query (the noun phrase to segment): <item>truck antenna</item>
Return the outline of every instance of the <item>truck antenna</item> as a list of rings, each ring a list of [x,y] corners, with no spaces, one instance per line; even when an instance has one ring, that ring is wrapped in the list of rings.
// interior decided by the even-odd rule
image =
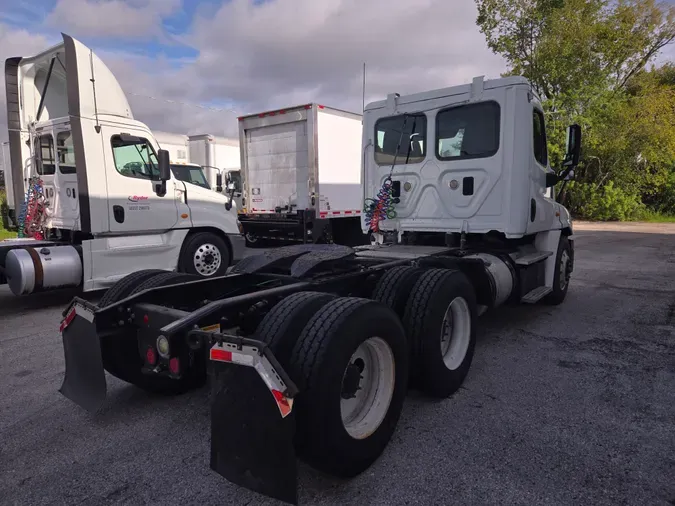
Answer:
[[[90,50],[90,57],[91,77],[90,81],[92,84],[93,96],[94,106],[94,110],[96,122],[95,129],[96,133],[100,133],[101,129],[99,122],[96,93],[96,88],[94,72],[93,51]]]
[[[364,62],[363,65],[363,76],[362,97],[362,113],[366,112],[365,111],[365,99],[366,79],[366,62]]]

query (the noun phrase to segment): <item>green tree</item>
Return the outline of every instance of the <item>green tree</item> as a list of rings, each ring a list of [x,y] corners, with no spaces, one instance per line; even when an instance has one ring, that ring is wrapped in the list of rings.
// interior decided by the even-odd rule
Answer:
[[[583,161],[577,172],[576,181],[568,187],[572,210],[584,216],[605,219],[627,219],[635,217],[646,204],[656,209],[663,209],[662,203],[675,166],[675,68],[671,65],[647,69],[659,51],[675,40],[675,7],[649,0],[476,0],[478,11],[477,23],[491,49],[504,57],[509,67],[507,73],[526,76],[542,100],[547,116],[552,165],[559,166],[564,150],[564,127],[573,122],[580,123],[584,132]],[[600,201],[615,207],[614,212]]]

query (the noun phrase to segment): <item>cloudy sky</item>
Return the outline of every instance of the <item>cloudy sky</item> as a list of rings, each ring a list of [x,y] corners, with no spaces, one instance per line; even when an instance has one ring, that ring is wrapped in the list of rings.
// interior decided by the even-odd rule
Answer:
[[[474,75],[498,76],[505,67],[500,57],[491,54],[475,25],[476,9],[472,0],[223,0],[0,0],[0,60],[13,56],[27,56],[60,41],[60,32],[68,33],[93,49],[115,73],[130,101],[134,115],[153,129],[189,134],[206,132],[218,135],[234,135],[237,114],[315,101],[357,112],[361,110],[363,61],[367,63],[366,100],[377,100],[394,91],[405,93],[470,81]],[[6,139],[4,80],[0,85],[0,139]]]
[[[27,56],[60,41],[60,32],[68,33],[92,48],[113,70],[129,98],[135,116],[153,129],[189,134],[206,133],[232,136],[236,131],[236,115],[314,101],[355,111],[361,111],[363,62],[367,63],[366,101],[380,99],[390,92],[407,93],[468,82],[477,74],[495,78],[505,69],[501,58],[491,54],[475,24],[476,10],[473,0],[17,0],[0,0],[0,61],[12,56]],[[7,139],[4,79],[0,84],[0,140]]]

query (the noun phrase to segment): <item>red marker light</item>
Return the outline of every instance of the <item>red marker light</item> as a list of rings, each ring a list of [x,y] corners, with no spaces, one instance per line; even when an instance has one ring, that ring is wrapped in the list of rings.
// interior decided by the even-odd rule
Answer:
[[[154,366],[156,364],[157,360],[157,356],[154,349],[152,348],[148,348],[146,352],[146,360],[149,364]]]
[[[143,322],[144,324],[148,324],[149,320],[149,316],[147,314],[143,316]]]
[[[179,374],[180,370],[180,363],[178,358],[175,357],[170,359],[169,364],[169,369],[172,374]]]

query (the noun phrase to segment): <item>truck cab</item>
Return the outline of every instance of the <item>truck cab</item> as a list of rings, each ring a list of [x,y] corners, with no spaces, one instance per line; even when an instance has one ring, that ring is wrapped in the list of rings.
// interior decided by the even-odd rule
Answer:
[[[134,118],[125,94],[110,70],[90,49],[64,33],[63,42],[33,57],[8,59],[5,64],[12,185],[12,201],[20,235],[55,243],[51,246],[71,248],[71,259],[80,258],[83,273],[67,276],[67,285],[83,283],[85,289],[105,288],[135,268],[149,267],[194,272],[185,256],[196,235],[210,244],[217,242],[225,269],[242,251],[243,245],[230,197],[209,192],[208,196],[196,185],[187,183],[170,171],[162,175],[159,159],[160,148],[149,127]],[[31,268],[10,271],[5,263],[6,250],[25,248],[20,242],[15,242],[0,255],[0,261],[7,278],[21,279],[20,285],[24,285]]]
[[[505,239],[518,239],[551,230],[562,230],[571,235],[571,220],[568,210],[554,200],[549,181],[553,171],[549,164],[544,112],[541,103],[527,80],[518,76],[486,81],[480,76],[470,84],[404,96],[390,94],[385,100],[369,104],[365,109],[363,134],[365,183],[363,189],[365,202],[373,201],[388,180],[392,182],[386,205],[393,213],[373,217],[372,213],[361,218],[363,230],[396,231],[403,236],[444,241],[459,234],[499,234]]]

